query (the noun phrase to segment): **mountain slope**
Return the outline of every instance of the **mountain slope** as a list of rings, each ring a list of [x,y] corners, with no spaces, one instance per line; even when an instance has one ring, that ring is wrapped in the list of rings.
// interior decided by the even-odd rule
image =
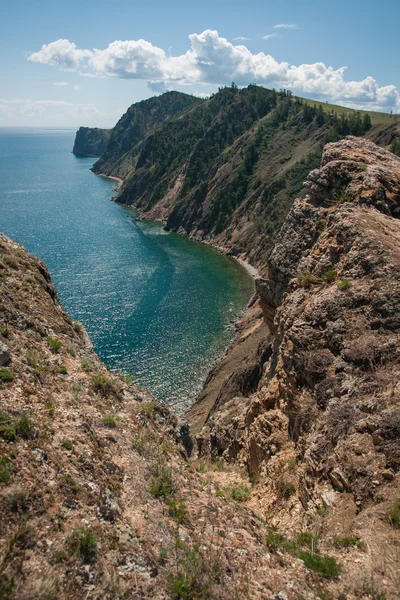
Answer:
[[[111,135],[111,130],[95,128],[80,127],[76,134],[72,153],[78,156],[82,156],[97,157],[102,155],[105,151]]]
[[[350,133],[371,136],[378,131],[382,139],[389,136],[388,129],[393,130],[396,124],[387,124],[389,117],[383,119],[349,109],[335,110],[293,97],[289,91],[277,92],[252,85],[240,90],[235,87],[221,89],[218,93],[178,118],[173,118],[143,138],[139,146],[129,138],[125,146],[115,143],[112,155],[107,151],[94,167],[95,172],[122,177],[124,182],[116,201],[136,206],[145,218],[161,219],[169,230],[184,232],[195,238],[218,245],[228,252],[249,260],[264,273],[268,255],[295,197],[300,193],[308,173],[319,164],[322,148],[326,141],[334,141]],[[118,125],[119,139],[126,134],[125,116]],[[164,95],[159,97],[159,103],[163,102]]]

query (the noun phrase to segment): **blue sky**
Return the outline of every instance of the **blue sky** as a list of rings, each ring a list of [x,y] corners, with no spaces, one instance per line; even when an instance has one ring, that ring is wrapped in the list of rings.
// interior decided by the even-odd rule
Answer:
[[[78,126],[83,125],[112,126],[131,103],[170,88],[205,95],[234,80],[241,86],[253,82],[270,87],[287,87],[300,95],[357,107],[400,112],[400,76],[398,67],[400,0],[338,0],[328,5],[316,0],[254,1],[250,3],[234,0],[227,2],[205,0],[197,3],[174,0],[168,4],[160,1],[117,1],[113,7],[109,1],[16,0],[3,7],[0,28],[0,42],[3,59],[0,66],[0,125]]]

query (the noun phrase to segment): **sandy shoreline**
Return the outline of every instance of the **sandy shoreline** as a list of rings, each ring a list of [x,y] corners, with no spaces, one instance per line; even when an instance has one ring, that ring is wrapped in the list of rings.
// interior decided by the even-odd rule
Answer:
[[[102,174],[95,173],[95,174],[107,179],[109,179],[117,182],[118,184],[117,188],[116,189],[120,188],[123,184],[123,180],[120,178],[113,176],[106,175]]]

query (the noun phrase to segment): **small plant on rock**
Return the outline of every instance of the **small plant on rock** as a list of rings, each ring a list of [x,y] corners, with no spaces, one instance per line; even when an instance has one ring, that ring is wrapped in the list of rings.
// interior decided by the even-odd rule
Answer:
[[[389,522],[393,528],[400,529],[400,499],[399,499],[390,507],[387,514]]]
[[[84,561],[91,562],[95,559],[97,550],[97,541],[95,533],[89,528],[80,528],[74,530],[68,539],[68,545],[71,553],[74,554],[79,555]]]
[[[12,381],[13,379],[13,373],[10,369],[4,368],[0,368],[0,382],[7,383]]]
[[[343,291],[347,290],[351,287],[351,283],[350,281],[346,279],[342,279],[337,284],[339,289]]]
[[[165,466],[162,466],[157,474],[152,477],[150,487],[150,491],[151,495],[157,498],[167,498],[173,495],[174,491],[174,488],[171,469]]]
[[[98,373],[98,374],[93,376],[92,379],[92,386],[94,391],[97,392],[106,393],[112,390],[112,384],[110,380],[102,373]]]
[[[61,445],[67,450],[70,451],[73,449],[73,444],[71,440],[67,439],[63,441]]]
[[[103,418],[103,424],[107,427],[112,428],[116,428],[119,421],[118,417],[112,414],[108,415]]]
[[[51,337],[48,337],[47,341],[50,349],[54,354],[59,353],[60,350],[62,346],[62,342],[59,339]]]
[[[237,502],[244,502],[250,499],[251,494],[249,488],[246,486],[240,486],[238,487],[233,489],[231,495],[233,500]]]
[[[20,417],[15,426],[17,434],[26,439],[31,439],[34,435],[34,425],[32,420],[28,417],[26,413],[22,413]]]

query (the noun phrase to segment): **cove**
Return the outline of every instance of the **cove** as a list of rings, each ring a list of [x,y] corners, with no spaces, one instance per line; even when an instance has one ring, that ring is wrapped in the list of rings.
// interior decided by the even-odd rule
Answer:
[[[253,281],[246,271],[234,260],[218,253],[215,249],[176,234],[164,231],[160,224],[136,221],[133,211],[110,201],[116,182],[95,175],[89,170],[95,160],[91,158],[78,158],[71,154],[75,131],[69,130],[45,130],[0,128],[0,230],[23,245],[46,262],[61,301],[71,317],[84,324],[100,357],[110,369],[136,375],[135,383],[153,393],[157,399],[182,412],[191,405],[208,371],[234,337],[231,324],[245,307],[253,291]]]

